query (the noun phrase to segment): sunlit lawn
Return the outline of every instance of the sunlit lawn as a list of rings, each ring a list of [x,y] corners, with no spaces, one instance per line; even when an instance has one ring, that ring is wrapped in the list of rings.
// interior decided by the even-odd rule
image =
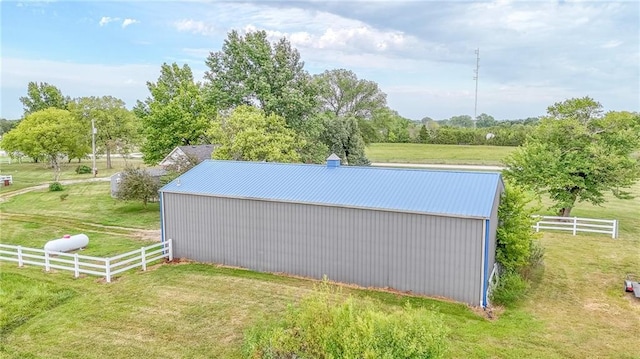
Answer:
[[[513,151],[516,147],[494,146],[437,145],[430,144],[394,143],[375,143],[369,145],[366,149],[366,155],[371,162],[410,163],[456,164],[495,165],[500,165],[502,159]]]

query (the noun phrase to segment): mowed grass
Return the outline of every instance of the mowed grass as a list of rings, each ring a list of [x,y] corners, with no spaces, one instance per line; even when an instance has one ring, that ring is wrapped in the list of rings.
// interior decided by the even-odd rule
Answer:
[[[0,163],[0,175],[11,175],[13,179],[13,184],[6,187],[0,185],[0,194],[14,191],[44,183],[48,183],[54,181],[54,171],[49,167],[47,163],[37,163],[29,162],[19,163],[14,161],[10,164],[6,163]],[[112,160],[112,169],[106,169],[106,159],[100,158],[96,160],[96,166],[98,170],[98,177],[108,177],[124,169],[127,165],[134,166],[143,166],[141,159],[126,159],[113,157]],[[64,162],[60,164],[61,169],[59,179],[60,181],[89,179],[94,177],[91,173],[87,174],[76,174],[75,171],[78,165],[92,166],[92,160],[84,160],[79,163],[75,160],[69,163]]]
[[[456,164],[491,165],[500,165],[502,159],[514,151],[516,147],[496,146],[435,145],[431,144],[391,143],[373,143],[366,147],[366,155],[371,162],[404,163]]]
[[[55,271],[47,274],[39,267],[18,268],[15,263],[0,262],[0,358],[111,358],[115,357],[156,358],[242,358],[241,346],[244,331],[260,320],[278,318],[286,308],[313,290],[314,281],[195,263],[175,263],[152,266],[147,272],[133,271],[120,276],[111,284],[89,275],[74,280],[72,272]],[[544,233],[540,241],[546,249],[545,266],[536,274],[526,300],[517,307],[496,311],[497,319],[487,319],[481,311],[461,304],[378,291],[343,288],[343,294],[374,301],[384,310],[396,308],[410,302],[413,307],[423,307],[439,313],[450,329],[448,358],[635,358],[640,330],[640,301],[622,290],[622,280],[628,272],[640,273],[640,202],[611,199],[602,208],[580,203],[573,212],[577,215],[598,218],[616,218],[620,220],[620,239],[614,240],[604,235],[572,235],[565,233]],[[111,255],[138,247],[145,242],[132,235],[139,229],[158,228],[158,207],[145,211],[135,203],[111,202],[107,183],[68,185],[63,193],[70,193],[66,201],[60,201],[58,192],[41,191],[17,196],[0,205],[2,225],[0,232],[0,242],[42,246],[42,239],[76,230],[88,231],[91,245],[82,253],[98,255]],[[632,189],[640,196],[640,183]]]
[[[4,202],[0,202],[0,210],[5,216],[24,217],[36,218],[54,228],[56,224],[65,224],[78,227],[89,224],[145,229],[160,229],[159,203],[149,203],[145,209],[141,202],[124,202],[110,197],[110,182],[92,182],[78,184],[65,185],[63,191],[51,192],[47,189],[41,189],[12,197],[6,198]],[[61,201],[60,195],[68,195],[65,199]],[[14,216],[21,213],[23,216]]]

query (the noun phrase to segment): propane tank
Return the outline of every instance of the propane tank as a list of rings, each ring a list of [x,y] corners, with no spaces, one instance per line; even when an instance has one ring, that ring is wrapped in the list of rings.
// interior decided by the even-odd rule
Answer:
[[[62,252],[66,252],[75,250],[86,247],[89,241],[88,236],[84,234],[79,234],[75,235],[64,235],[63,238],[52,240],[46,243],[43,250],[49,251]]]

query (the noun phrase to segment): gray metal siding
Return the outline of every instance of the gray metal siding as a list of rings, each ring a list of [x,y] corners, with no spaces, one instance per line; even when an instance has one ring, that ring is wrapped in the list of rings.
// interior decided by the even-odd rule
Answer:
[[[476,305],[480,305],[482,245],[482,220],[359,209],[242,199],[237,199],[170,193],[164,193],[165,238],[173,239],[175,256],[203,262],[211,262],[269,272],[281,272],[315,278],[326,275],[333,280],[365,286],[394,288],[398,290],[434,296],[441,296]]]

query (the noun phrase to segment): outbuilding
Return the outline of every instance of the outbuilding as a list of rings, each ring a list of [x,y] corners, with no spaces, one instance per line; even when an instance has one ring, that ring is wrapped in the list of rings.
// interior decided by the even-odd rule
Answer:
[[[500,173],[447,171],[341,166],[339,157],[332,154],[324,165],[206,160],[160,189],[162,239],[172,239],[175,257],[247,268],[258,271],[285,273],[314,278],[326,276],[332,280],[368,287],[388,288],[418,294],[449,298],[472,305],[486,306],[489,280],[495,261],[498,204],[504,188]]]

